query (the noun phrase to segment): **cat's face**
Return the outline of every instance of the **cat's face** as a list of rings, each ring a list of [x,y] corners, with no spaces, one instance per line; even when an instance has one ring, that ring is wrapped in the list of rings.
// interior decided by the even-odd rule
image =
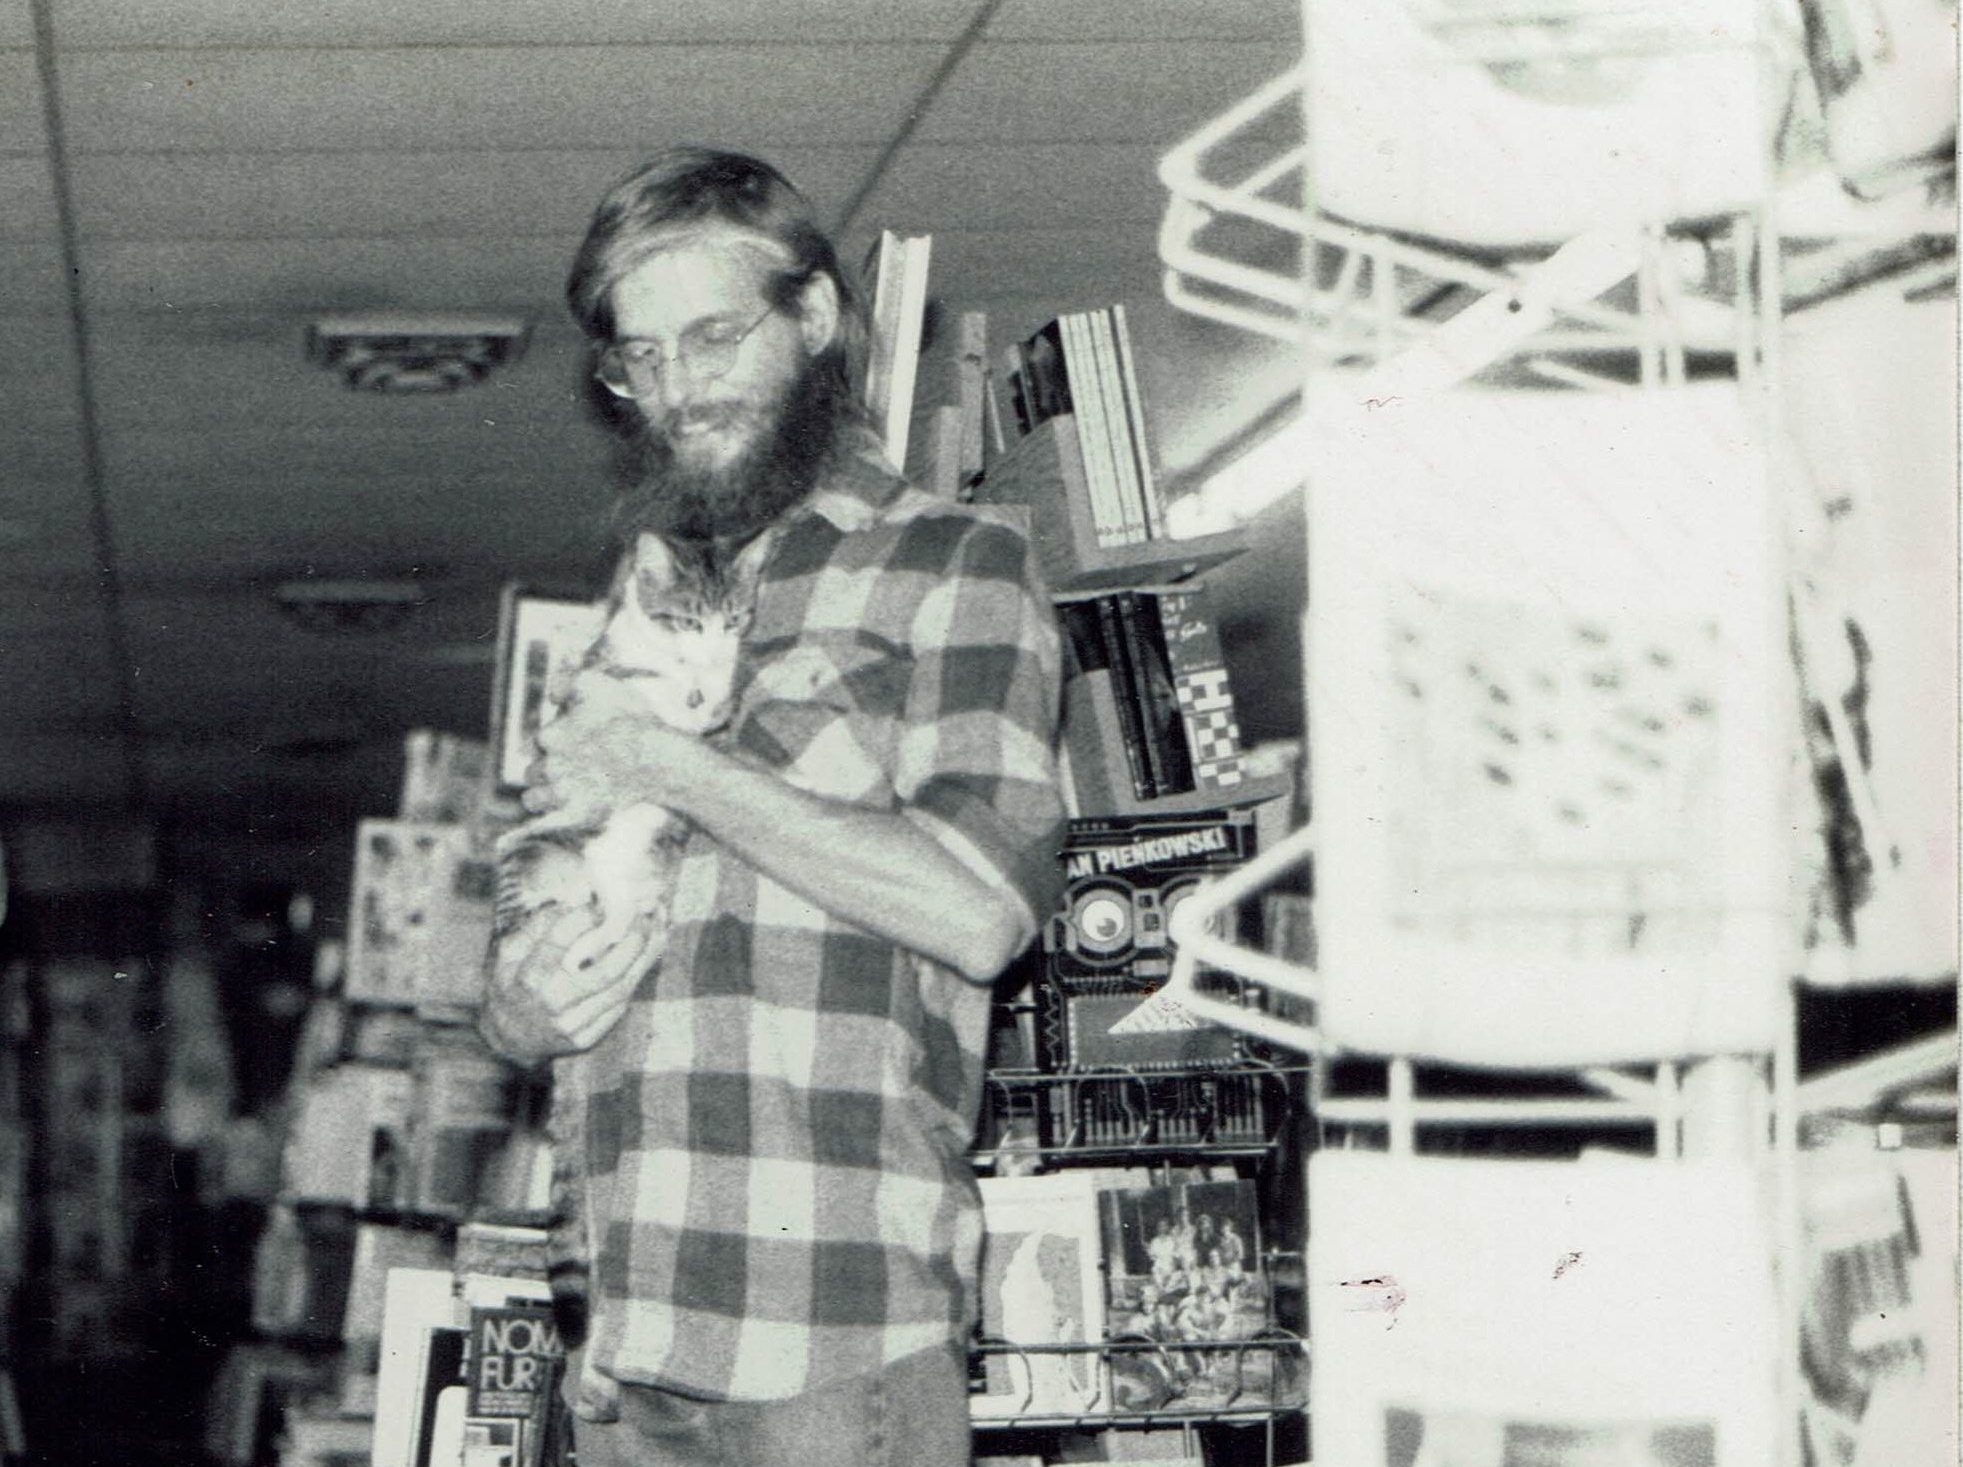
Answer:
[[[677,556],[658,535],[640,536],[631,573],[605,632],[605,658],[611,670],[631,680],[657,717],[680,731],[700,735],[719,729],[729,719],[742,639],[753,613],[757,575],[767,545],[755,541],[718,573],[691,558]]]

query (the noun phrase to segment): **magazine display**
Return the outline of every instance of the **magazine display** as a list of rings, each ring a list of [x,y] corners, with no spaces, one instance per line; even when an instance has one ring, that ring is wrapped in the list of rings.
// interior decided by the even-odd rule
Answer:
[[[1268,1404],[1274,1396],[1274,1354],[1270,1349],[1234,1346],[1259,1334],[1269,1324],[1269,1292],[1261,1263],[1256,1189],[1250,1181],[1191,1182],[1103,1191],[1098,1199],[1108,1282],[1107,1334],[1112,1341],[1155,1343],[1161,1349],[1111,1352],[1113,1402],[1120,1410],[1193,1409]]]
[[[1023,1348],[983,1354],[971,1385],[970,1413],[978,1418],[1084,1413],[1097,1408],[1102,1396],[1102,1366],[1095,1351],[1069,1353],[1027,1348],[1095,1341],[1101,1336],[1103,1309],[1094,1179],[1083,1173],[1065,1172],[1047,1175],[980,1179],[986,1232],[981,1257],[981,1331],[984,1339]]]

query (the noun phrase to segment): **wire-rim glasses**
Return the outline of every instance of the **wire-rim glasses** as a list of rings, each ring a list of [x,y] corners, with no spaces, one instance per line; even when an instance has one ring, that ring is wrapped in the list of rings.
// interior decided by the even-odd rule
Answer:
[[[646,398],[656,393],[661,375],[676,365],[698,380],[713,380],[724,376],[733,366],[744,341],[779,308],[772,304],[746,325],[738,328],[723,320],[702,321],[686,329],[677,340],[672,356],[659,342],[644,338],[626,338],[610,342],[597,357],[594,376],[613,393],[621,397]]]

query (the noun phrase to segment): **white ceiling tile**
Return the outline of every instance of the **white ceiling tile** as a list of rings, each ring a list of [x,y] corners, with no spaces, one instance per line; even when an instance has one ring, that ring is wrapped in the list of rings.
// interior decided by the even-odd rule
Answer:
[[[1205,42],[1236,40],[1268,40],[1300,44],[1302,0],[1073,0],[1067,5],[1051,0],[1005,0],[987,26],[986,35],[993,40],[1029,40],[1110,41],[1178,39]]]
[[[801,40],[824,41],[948,40],[961,32],[979,0],[798,0],[794,13],[780,0],[553,0],[426,0],[409,7],[387,0],[314,0],[304,5],[245,5],[236,0],[176,0],[166,8],[131,0],[61,0],[56,19],[57,40],[63,48],[123,47],[167,45],[285,47],[320,46],[645,44],[781,40],[793,28]]]
[[[31,48],[34,44],[34,27],[29,0],[0,0],[0,48]]]
[[[49,262],[53,274],[42,290],[48,310],[0,317],[0,339],[6,346],[0,353],[0,400],[9,424],[39,431],[49,425],[75,425],[79,420],[73,329],[68,315],[51,308],[66,303],[56,264]],[[9,272],[0,272],[0,297],[9,291]]]
[[[640,153],[618,147],[583,151],[507,149],[447,152],[335,152],[149,155],[124,153],[81,156],[72,168],[79,228],[85,240],[128,239],[542,234],[575,241],[602,192],[640,162]],[[821,213],[835,210],[858,186],[880,157],[874,146],[773,149],[770,159],[808,195]]]
[[[11,237],[32,234],[55,235],[59,227],[52,176],[44,157],[31,155],[0,156],[0,236]]]
[[[778,144],[881,142],[894,131],[943,52],[937,44],[867,44],[842,46],[599,47],[514,49],[117,51],[76,53],[62,59],[60,76],[70,148],[76,152],[185,150],[249,151],[481,148],[647,148],[684,140],[755,149]]]
[[[105,447],[107,498],[128,574],[134,580],[207,575],[218,581],[269,574],[399,574],[418,564],[457,574],[515,575],[537,565],[588,567],[604,546],[604,522],[611,495],[605,444],[576,424],[555,433],[462,423],[442,432],[425,424],[418,435],[388,424],[378,407],[378,425],[366,431],[184,432],[153,430],[119,436]]]
[[[967,56],[924,117],[916,136],[923,141],[981,142],[1098,141],[1169,144],[1227,108],[1293,63],[1297,56],[1286,47],[1275,43],[1224,41],[1202,45],[1155,42],[1027,44],[990,41],[979,45]]]
[[[902,148],[858,213],[859,223],[902,230],[1050,228],[1060,223],[1153,222],[1162,214],[1166,196],[1155,173],[1159,148],[1127,143],[1073,143],[997,144],[912,143]]]
[[[1070,309],[1124,298],[1126,293],[1156,292],[1160,272],[1151,228],[1139,225],[1124,229],[1105,227],[1065,227],[1001,231],[953,230],[936,234],[932,252],[930,292],[953,302],[1009,295],[1032,296],[1057,302],[1054,309]]]
[[[293,312],[304,318],[325,312],[394,308],[410,310],[559,310],[565,269],[578,242],[579,226],[573,225],[564,238],[366,239],[154,242],[114,241],[89,246],[84,252],[82,280],[91,311],[192,310],[230,306],[249,313]]]
[[[61,243],[58,234],[51,231],[12,236],[0,231],[0,249],[6,252],[6,267],[0,270],[0,316],[58,313],[67,310],[69,301]]]
[[[42,95],[34,54],[28,50],[0,50],[0,153],[39,153],[46,148],[46,130],[42,107]]]
[[[90,484],[79,430],[63,431],[52,425],[34,428],[9,425],[0,428],[0,520],[0,580],[81,572],[94,562],[95,547]]]

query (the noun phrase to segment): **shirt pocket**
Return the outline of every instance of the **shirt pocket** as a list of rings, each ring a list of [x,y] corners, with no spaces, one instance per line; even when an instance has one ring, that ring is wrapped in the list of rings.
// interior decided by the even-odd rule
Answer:
[[[812,633],[758,656],[740,698],[735,740],[737,747],[780,773],[790,783],[811,793],[881,809],[892,805],[894,759],[911,671],[911,658],[904,648],[868,634],[847,632]]]

